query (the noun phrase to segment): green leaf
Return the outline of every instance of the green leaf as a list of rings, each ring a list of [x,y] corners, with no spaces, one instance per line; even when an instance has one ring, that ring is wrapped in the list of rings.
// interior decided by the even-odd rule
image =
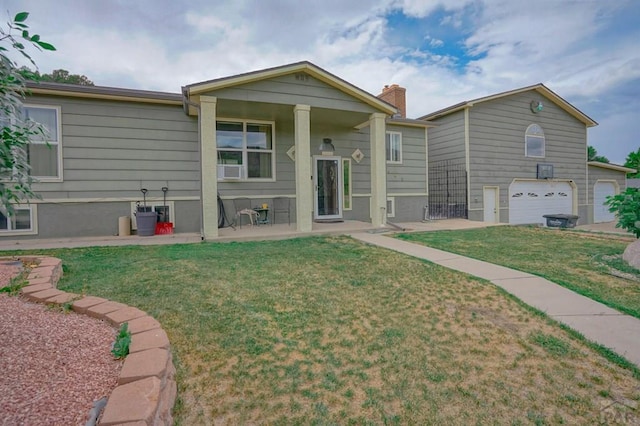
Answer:
[[[48,43],[40,41],[35,41],[36,44],[42,48],[46,50],[53,51],[57,50],[56,49],[54,46]]]
[[[14,22],[23,22],[28,18],[29,14],[28,12],[21,12],[15,15]]]
[[[22,37],[26,39],[29,39],[29,32],[27,30],[23,30],[22,33]]]
[[[24,45],[18,42],[16,42],[12,45],[16,48],[22,50],[24,49]]]
[[[40,40],[40,36],[36,34],[37,35],[34,35],[29,39],[33,42],[38,42]]]

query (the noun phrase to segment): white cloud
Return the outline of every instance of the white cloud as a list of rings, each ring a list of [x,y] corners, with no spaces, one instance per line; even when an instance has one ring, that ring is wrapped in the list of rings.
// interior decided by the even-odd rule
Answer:
[[[640,29],[630,24],[627,33],[617,33],[610,20],[624,12],[631,17],[639,12],[636,2],[621,0],[614,3],[592,0],[570,1],[542,0],[382,0],[306,2],[279,0],[264,2],[195,0],[186,4],[166,0],[126,2],[91,2],[31,0],[6,0],[5,7],[13,12],[24,9],[33,12],[28,23],[58,48],[58,52],[33,54],[42,71],[63,68],[86,75],[98,84],[177,92],[182,85],[302,60],[309,60],[365,90],[377,94],[384,84],[397,83],[407,87],[408,115],[418,116],[458,102],[543,81],[562,97],[579,102],[578,106],[602,124],[592,139],[600,143],[603,134],[622,141],[623,150],[632,144],[634,121],[624,112],[617,118],[614,111],[604,106],[622,102],[615,90],[640,79]],[[402,20],[396,37],[391,37],[387,13],[401,11],[418,23],[422,19],[435,27],[413,28],[417,33],[429,34],[424,40],[437,54],[402,39]],[[459,46],[477,55],[471,59],[457,56]],[[630,106],[640,108],[640,101],[624,99]],[[597,146],[598,151],[607,156],[607,146]],[[440,22],[433,20],[435,11]]]
[[[395,4],[402,9],[407,16],[409,16],[421,18],[429,15],[440,8],[447,11],[453,11],[462,9],[467,5],[473,3],[473,0],[400,0]]]
[[[429,36],[426,37],[426,38],[429,42],[430,47],[436,47],[434,48],[441,47],[444,45],[444,41],[441,40],[436,38],[433,38]]]

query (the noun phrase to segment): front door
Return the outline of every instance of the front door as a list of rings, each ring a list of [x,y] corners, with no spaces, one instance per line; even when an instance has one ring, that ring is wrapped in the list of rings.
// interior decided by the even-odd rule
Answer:
[[[341,158],[336,156],[314,156],[314,220],[330,219],[333,220],[338,219],[342,219],[342,181]]]

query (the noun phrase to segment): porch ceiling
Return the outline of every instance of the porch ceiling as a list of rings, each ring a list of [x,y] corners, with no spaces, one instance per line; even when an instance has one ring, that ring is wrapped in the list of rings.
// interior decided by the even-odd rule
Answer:
[[[276,104],[256,102],[249,102],[234,100],[218,99],[217,108],[217,116],[225,118],[251,119],[282,122],[292,122],[294,118],[293,105]],[[323,124],[345,128],[353,128],[369,119],[369,114],[361,112],[347,111],[341,110],[312,107],[310,113],[310,118],[312,125]]]

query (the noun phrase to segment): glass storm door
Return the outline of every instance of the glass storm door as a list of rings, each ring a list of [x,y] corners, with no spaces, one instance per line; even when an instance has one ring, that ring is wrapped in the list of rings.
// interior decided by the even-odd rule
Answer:
[[[314,159],[314,219],[342,219],[342,180],[341,157],[316,156]]]

